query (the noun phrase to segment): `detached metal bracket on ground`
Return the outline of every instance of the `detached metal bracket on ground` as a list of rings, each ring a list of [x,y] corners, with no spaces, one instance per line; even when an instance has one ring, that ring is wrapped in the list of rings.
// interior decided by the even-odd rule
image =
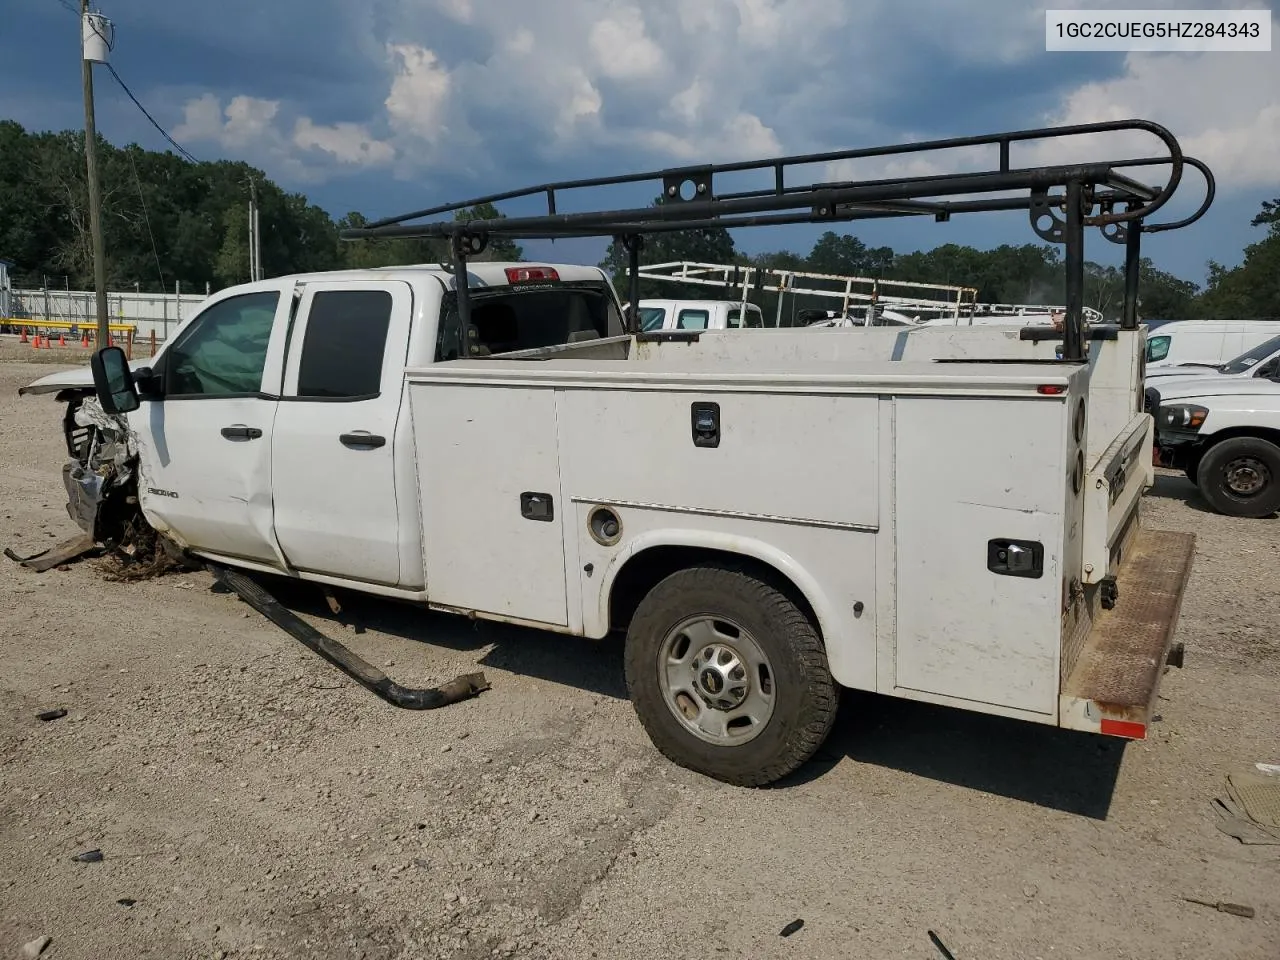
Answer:
[[[415,689],[402,686],[339,642],[323,635],[281,604],[262,587],[242,573],[210,563],[208,567],[215,577],[215,587],[220,584],[310,649],[387,702],[404,709],[419,710],[433,709],[471,698],[491,688],[483,673],[464,674],[436,688]]]

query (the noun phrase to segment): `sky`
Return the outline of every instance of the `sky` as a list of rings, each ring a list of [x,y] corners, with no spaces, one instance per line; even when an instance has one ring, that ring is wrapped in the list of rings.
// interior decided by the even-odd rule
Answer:
[[[554,180],[1112,119],[1141,118],[1163,124],[1216,174],[1219,194],[1207,216],[1190,228],[1144,238],[1144,251],[1161,268],[1203,284],[1210,259],[1232,267],[1263,231],[1248,224],[1263,202],[1280,196],[1280,53],[1111,53],[1045,52],[1045,8],[1017,0],[527,0],[230,0],[200,4],[170,0],[102,0],[94,5],[115,24],[111,64],[160,125],[197,159],[236,159],[257,165],[285,189],[302,192],[336,217],[355,209],[372,218]],[[37,131],[83,125],[76,0],[0,0],[0,116]],[[1038,242],[1025,213],[989,213],[937,224],[930,218],[833,225],[836,230],[903,252],[953,242],[985,247]],[[103,69],[96,68],[97,130],[112,142],[165,150],[168,145]],[[1013,165],[1153,155],[1157,141],[1114,139],[1014,146]],[[971,153],[925,164],[877,163],[812,173],[815,178],[983,168],[994,164],[994,153]],[[805,254],[825,226],[737,230],[735,240],[745,252],[788,249]],[[525,242],[531,256],[568,262],[597,262],[604,241]],[[1202,181],[1190,170],[1165,213],[1189,212],[1203,198]],[[642,190],[579,199],[578,205],[643,206],[653,197]],[[1123,250],[1090,231],[1087,258],[1117,264]],[[1263,8],[1254,2],[1130,3],[1124,7]],[[1055,8],[1108,6],[1057,1]]]

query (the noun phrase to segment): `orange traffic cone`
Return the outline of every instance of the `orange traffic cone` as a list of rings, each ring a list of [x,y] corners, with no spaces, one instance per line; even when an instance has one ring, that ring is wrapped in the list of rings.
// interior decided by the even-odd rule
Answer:
[[[35,337],[31,342],[33,349],[40,349],[40,336],[38,332]]]
[[[23,325],[22,329],[22,333],[20,339],[20,343],[26,343],[30,342],[28,335],[27,327]]]
[[[88,333],[87,332],[83,334],[81,346],[87,349],[90,345]]]
[[[59,341],[59,347],[65,347],[66,345],[65,336],[62,334],[60,334]]]

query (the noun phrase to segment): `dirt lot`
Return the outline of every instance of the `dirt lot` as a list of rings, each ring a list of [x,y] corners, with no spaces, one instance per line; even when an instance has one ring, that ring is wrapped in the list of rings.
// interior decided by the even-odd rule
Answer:
[[[934,929],[959,960],[1048,960],[1055,957],[1269,959],[1280,957],[1280,847],[1245,846],[1217,831],[1209,805],[1228,772],[1280,757],[1280,521],[1238,521],[1206,513],[1184,479],[1164,476],[1149,498],[1148,524],[1197,532],[1200,548],[1179,635],[1187,645],[1186,669],[1168,673],[1153,738],[1130,745],[870,695],[846,694],[837,728],[821,757],[780,788],[756,791],[729,788],[668,765],[650,746],[624,697],[619,648],[463,621],[376,601],[353,603],[368,630],[356,636],[332,618],[316,592],[284,593],[288,603],[408,684],[425,685],[481,668],[494,687],[476,699],[428,713],[398,711],[364,691],[232,597],[210,593],[208,574],[180,574],[134,585],[106,582],[91,562],[40,575],[0,560],[0,958],[17,955],[27,940],[52,936],[45,958],[664,958],[939,958],[926,933]],[[62,507],[60,408],[51,398],[17,398],[16,387],[53,369],[9,347],[0,360],[0,543],[26,555],[76,531]],[[1252,904],[1258,916],[1245,920],[1179,901],[1181,896]],[[72,862],[75,853],[101,848],[102,863]],[[61,706],[68,716],[42,724],[35,713]],[[805,926],[787,939],[778,932],[797,917]]]

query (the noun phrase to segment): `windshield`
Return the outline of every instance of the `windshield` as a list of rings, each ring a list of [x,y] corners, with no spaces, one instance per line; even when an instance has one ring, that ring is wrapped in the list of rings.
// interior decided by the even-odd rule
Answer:
[[[1280,335],[1268,340],[1218,367],[1225,374],[1237,374],[1245,372],[1260,362],[1266,359],[1273,353],[1280,350]]]

